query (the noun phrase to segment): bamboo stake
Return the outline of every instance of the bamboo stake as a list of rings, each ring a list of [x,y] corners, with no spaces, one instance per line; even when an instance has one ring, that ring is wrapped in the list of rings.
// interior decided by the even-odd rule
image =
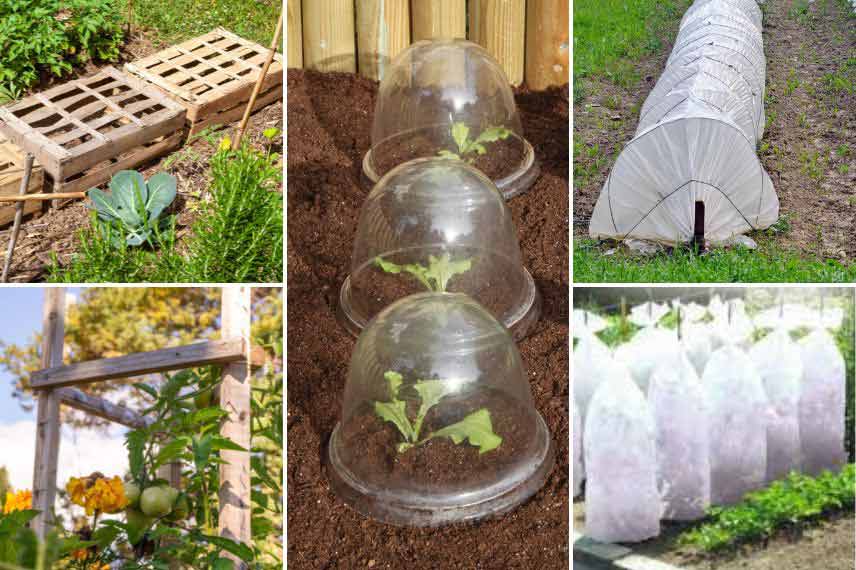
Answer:
[[[263,66],[247,106],[232,146],[233,149],[239,149],[241,144],[242,139],[258,96],[260,92],[266,76],[276,54],[279,46],[283,25],[283,14],[281,9],[276,30],[270,48],[268,56]]]
[[[17,202],[21,203],[29,201],[46,201],[58,199],[63,199],[86,198],[86,192],[69,192],[67,193],[36,193],[17,196],[0,196],[0,202]]]
[[[412,3],[412,18],[413,40],[417,41],[429,39],[466,39],[466,0],[417,0]]]
[[[127,29],[127,33],[129,40],[132,33],[133,6],[133,0],[128,0],[128,14]]]
[[[39,538],[44,538],[54,521],[54,504],[57,490],[56,483],[58,457],[60,441],[60,395],[53,389],[39,391],[38,400],[33,488],[33,509],[40,511],[32,523],[32,527]],[[61,365],[63,359],[65,301],[65,288],[48,288],[44,289],[43,330],[41,363],[42,369]]]
[[[303,37],[301,7],[301,0],[287,0],[287,68],[303,68]]]
[[[357,21],[358,67],[360,75],[376,80],[382,80],[391,60],[410,45],[410,5],[408,0],[363,0],[357,3],[356,17]]]
[[[0,277],[0,282],[4,283],[8,283],[8,275],[20,229],[24,211],[24,202],[20,201],[15,205],[16,210],[14,219],[12,232],[8,246],[2,274]],[[19,191],[19,196],[25,195],[28,189],[34,161],[34,155],[28,152],[25,157],[25,165],[24,172]]]
[[[523,80],[524,67],[526,4],[523,0],[470,0],[469,8],[470,39],[485,48],[501,65],[510,83],[516,86],[521,84]]]

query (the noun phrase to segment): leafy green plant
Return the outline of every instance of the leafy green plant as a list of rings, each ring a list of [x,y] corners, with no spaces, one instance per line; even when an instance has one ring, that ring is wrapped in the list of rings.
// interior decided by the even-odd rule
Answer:
[[[785,480],[775,482],[766,489],[750,494],[739,504],[725,508],[716,507],[709,510],[710,520],[699,527],[684,533],[679,540],[683,544],[691,545],[706,551],[717,551],[744,543],[768,538],[779,529],[806,525],[831,512],[850,510],[854,509],[854,490],[856,486],[853,464],[849,464],[838,474],[826,472],[816,478],[792,472]]]
[[[237,150],[230,150],[224,146],[211,159],[212,196],[193,225],[188,243],[188,255],[183,279],[190,282],[281,282],[283,273],[283,195],[275,189],[282,176],[279,155],[255,150],[246,146]]]
[[[117,247],[122,241],[130,246],[138,246],[144,243],[152,243],[152,236],[162,226],[161,213],[174,201],[177,190],[176,178],[166,173],[155,174],[147,183],[139,171],[119,171],[113,176],[109,184],[111,194],[106,193],[97,188],[90,189],[87,194],[93,205],[89,207],[95,210],[99,219],[109,224],[117,232],[110,237]]]
[[[3,98],[14,98],[36,83],[43,72],[59,77],[72,71],[73,67],[92,60],[115,61],[119,55],[119,47],[124,39],[121,11],[116,0],[4,0],[0,5],[0,83]]]
[[[386,402],[374,402],[375,413],[381,418],[394,424],[398,429],[404,439],[397,447],[397,451],[401,453],[439,437],[449,437],[457,446],[467,440],[471,445],[479,447],[480,454],[496,449],[502,442],[502,438],[494,433],[489,412],[485,407],[469,414],[460,421],[429,433],[426,437],[421,437],[423,422],[430,409],[436,405],[449,393],[447,383],[442,380],[420,380],[408,387],[403,387],[403,376],[395,371],[388,371],[383,375],[390,389],[390,400]],[[398,398],[402,389],[413,389],[418,395],[421,403],[413,421],[407,415],[407,402]]]
[[[451,136],[457,146],[457,152],[446,150],[441,150],[438,154],[442,157],[460,160],[465,159],[471,163],[475,160],[475,155],[485,155],[487,152],[486,144],[491,143],[508,138],[511,134],[510,130],[500,126],[489,127],[484,130],[474,139],[470,139],[470,129],[464,122],[453,122],[451,129]]]
[[[392,274],[408,273],[419,281],[428,291],[437,292],[445,292],[449,282],[455,275],[462,274],[470,270],[472,263],[471,259],[452,261],[450,254],[445,253],[437,257],[429,254],[429,262],[427,266],[415,263],[400,265],[385,260],[379,256],[374,261],[384,272]]]

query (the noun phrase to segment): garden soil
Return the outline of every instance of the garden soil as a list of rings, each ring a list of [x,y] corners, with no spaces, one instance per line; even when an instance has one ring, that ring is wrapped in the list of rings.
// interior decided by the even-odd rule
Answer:
[[[355,513],[332,493],[323,460],[331,432],[339,419],[349,360],[356,341],[336,321],[338,290],[349,272],[352,244],[360,208],[369,191],[361,180],[361,161],[370,144],[371,119],[377,83],[355,75],[288,70],[288,486],[288,563],[295,569],[371,568],[396,569],[476,568],[485,569],[566,569],[568,565],[568,315],[569,267],[568,258],[568,88],[536,92],[521,89],[516,92],[525,134],[541,161],[542,173],[529,192],[508,202],[518,229],[524,260],[544,298],[543,312],[531,335],[519,344],[536,405],[549,426],[556,446],[556,465],[542,490],[519,508],[494,520],[430,529],[401,528],[380,524]]]
[[[791,0],[770,0],[764,4],[764,48],[767,61],[767,88],[765,104],[767,127],[759,150],[763,165],[770,174],[780,200],[780,217],[786,219],[778,231],[756,232],[751,236],[762,242],[772,241],[783,248],[851,263],[856,261],[856,118],[856,67],[852,64],[856,41],[856,29],[846,1],[824,0],[804,3],[805,13]],[[638,123],[640,108],[662,72],[677,31],[679,18],[660,35],[662,47],[657,53],[632,63],[640,78],[625,87],[603,78],[587,78],[580,81],[583,97],[575,103],[575,153],[574,236],[586,238],[592,210],[620,149],[631,139]]]
[[[54,255],[61,266],[67,264],[76,251],[77,233],[89,224],[90,210],[85,206],[86,200],[69,200],[41,214],[27,217],[22,224],[9,276],[10,282],[31,282],[44,281]],[[202,203],[209,198],[207,190],[210,184],[209,173],[209,160],[216,150],[216,144],[228,131],[214,132],[213,143],[199,137],[177,152],[172,160],[164,157],[137,167],[147,179],[159,171],[166,171],[178,178],[178,195],[166,213],[177,216],[176,226],[177,246],[181,251],[183,237],[187,235]],[[252,114],[244,139],[254,148],[268,148],[270,142],[262,135],[263,131],[271,127],[282,128],[282,103],[278,102]],[[110,64],[119,69],[126,62],[150,55],[164,46],[156,47],[143,34],[138,34],[122,48],[119,61]],[[11,224],[0,229],[0,261],[4,258],[11,232]],[[96,73],[100,67],[90,63],[74,72],[68,79],[82,77]],[[38,92],[57,85],[60,81],[46,77],[41,85],[32,92]],[[271,152],[282,153],[282,137],[272,145]],[[163,168],[168,159],[170,168]]]

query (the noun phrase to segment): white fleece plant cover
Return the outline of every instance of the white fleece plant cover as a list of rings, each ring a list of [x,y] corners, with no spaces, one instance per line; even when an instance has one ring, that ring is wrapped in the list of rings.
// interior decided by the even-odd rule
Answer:
[[[666,243],[687,242],[692,238],[695,222],[695,201],[705,202],[705,239],[718,244],[750,230],[767,228],[778,219],[779,202],[771,181],[757,157],[756,146],[763,134],[764,122],[765,63],[760,10],[754,0],[697,0],[685,14],[666,68],[642,108],[638,127],[633,139],[624,147],[603,187],[590,222],[590,235],[595,238],[633,238]]]
[[[682,350],[674,351],[673,358],[665,360],[657,367],[651,377],[648,398],[655,425],[658,479],[658,484],[663,505],[663,519],[688,521],[702,518],[710,502],[710,476],[708,416],[706,398],[696,370]]]
[[[832,336],[823,329],[813,332],[803,339],[801,353],[804,370],[801,395],[799,405],[799,420],[803,467],[804,472],[814,475],[820,474],[823,470],[838,471],[846,461],[846,453],[844,447],[845,413],[845,362]]]
[[[582,483],[585,477],[582,459],[582,424],[580,415],[575,400],[573,403],[573,431],[572,435],[573,439],[573,497],[578,496],[582,490]]]
[[[584,430],[584,456],[587,481],[585,497],[586,535],[599,542],[636,542],[659,535],[662,508],[657,487],[654,422],[644,395],[632,381],[627,370],[619,366],[600,386],[592,399]]]
[[[728,505],[736,503],[748,492],[759,489],[764,485],[766,476],[768,405],[762,381],[748,355],[731,343],[713,353],[705,370],[702,381],[706,394],[709,408],[711,484],[711,503],[718,505]]]
[[[799,417],[798,410],[803,372],[803,366],[799,347],[792,341],[786,328],[778,328],[754,345],[750,350],[749,355],[763,381],[770,408],[770,413],[767,428],[767,457],[766,478],[768,482],[783,478],[792,470],[799,471],[801,450],[799,432]]]

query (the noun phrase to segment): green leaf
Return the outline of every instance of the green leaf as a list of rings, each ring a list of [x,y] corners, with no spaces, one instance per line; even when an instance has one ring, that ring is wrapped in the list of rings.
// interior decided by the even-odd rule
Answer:
[[[194,439],[193,444],[194,463],[197,469],[202,470],[208,463],[212,451],[213,443],[211,435],[205,435]]]
[[[461,155],[467,153],[469,133],[469,128],[464,122],[456,122],[452,124],[451,133],[452,137],[458,148]]]
[[[153,469],[169,463],[180,457],[185,452],[188,443],[188,439],[184,437],[180,437],[173,440],[162,446],[153,463]]]
[[[416,420],[413,427],[415,439],[418,439],[421,431],[422,423],[428,411],[442,399],[448,392],[448,384],[442,380],[422,380],[413,385],[414,390],[419,394],[421,401]]]
[[[214,562],[213,566],[213,570],[234,570],[234,564],[231,560],[224,558],[220,557]]]
[[[426,274],[426,278],[433,281],[436,292],[442,292],[446,291],[448,282],[453,276],[464,273],[470,269],[472,265],[472,260],[468,259],[456,261],[452,261],[450,254],[444,253],[439,258],[434,256],[429,256],[429,266]]]
[[[390,396],[392,400],[396,400],[398,396],[398,392],[403,381],[403,377],[400,373],[393,371],[388,371],[384,373],[384,377],[387,381],[389,385],[390,391]]]
[[[479,453],[482,454],[497,448],[502,442],[502,438],[494,433],[489,412],[485,407],[470,414],[460,421],[433,432],[427,439],[439,437],[449,437],[456,445],[462,443],[466,438],[470,444],[479,447]]]
[[[145,470],[144,455],[145,447],[148,437],[144,430],[135,430],[127,433],[126,438],[126,446],[129,452],[129,469],[135,482],[142,482]]]
[[[275,138],[279,135],[281,131],[277,127],[273,127],[264,130],[262,134],[266,139],[271,140]]]
[[[501,127],[490,127],[484,130],[477,138],[475,142],[477,143],[494,142],[498,140],[503,140],[509,137],[511,133],[510,130],[500,126]]]
[[[438,151],[438,156],[442,158],[457,160],[460,160],[460,156],[459,154],[443,149],[445,150],[442,150]]]
[[[202,535],[202,539],[211,544],[236,556],[245,562],[253,562],[254,556],[252,549],[245,544],[228,539],[223,537],[207,535]]]
[[[212,451],[227,450],[246,452],[249,450],[232,441],[227,438],[219,436],[214,436],[211,438],[212,444]]]
[[[145,383],[134,383],[133,387],[142,391],[151,396],[152,398],[157,399],[158,395],[157,390],[153,387]]]
[[[406,405],[404,401],[396,400],[392,402],[374,402],[375,413],[381,418],[394,424],[398,429],[406,441],[415,441],[414,430],[409,420],[406,415]]]
[[[167,208],[173,201],[177,193],[177,182],[175,177],[163,172],[159,172],[150,178],[148,182],[148,197],[145,202],[145,207],[148,212],[148,219],[150,223],[158,218],[165,208]]]
[[[123,220],[127,220],[127,224],[133,227],[140,225],[139,221],[136,224],[128,223],[130,220],[140,220],[141,218],[137,209],[138,198],[145,205],[148,195],[146,183],[144,177],[139,172],[131,170],[125,170],[117,173],[113,176],[109,184],[112,193],[113,201]]]

